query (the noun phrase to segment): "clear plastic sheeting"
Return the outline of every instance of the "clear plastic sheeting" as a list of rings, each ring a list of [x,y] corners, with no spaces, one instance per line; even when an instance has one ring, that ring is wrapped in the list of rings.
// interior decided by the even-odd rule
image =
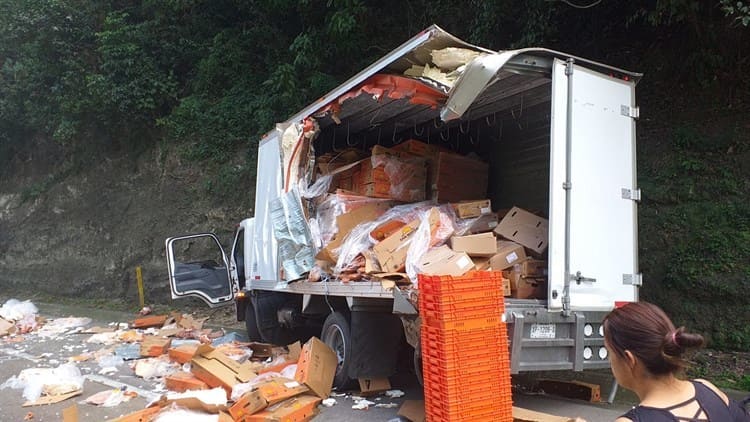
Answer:
[[[8,299],[0,308],[0,317],[10,321],[20,321],[29,316],[33,317],[38,313],[38,309],[30,300],[20,301],[16,299]]]
[[[355,261],[358,256],[372,247],[377,242],[371,238],[370,233],[378,227],[389,221],[394,220],[400,221],[406,224],[418,218],[422,212],[427,210],[435,205],[431,200],[417,203],[401,205],[393,207],[377,219],[373,221],[361,224],[354,228],[344,240],[338,251],[339,256],[335,269],[337,273],[349,267],[350,263]]]
[[[279,256],[286,280],[292,280],[300,278],[314,266],[314,251],[312,247],[312,239],[297,191],[294,189],[271,201],[270,212],[273,225],[273,232],[279,247]]]
[[[431,227],[430,223],[427,217],[427,210],[420,215],[421,222],[409,246],[405,265],[407,274],[415,287],[417,286],[418,261],[432,248],[445,244],[450,237],[455,233],[456,229],[455,225],[456,217],[453,208],[449,205],[443,205],[437,208],[439,216],[439,222],[435,227]]]
[[[23,397],[29,401],[35,401],[43,395],[58,395],[70,393],[82,389],[84,381],[84,379],[79,369],[73,364],[67,363],[54,368],[31,368],[22,370],[17,377],[13,376],[0,386],[0,389],[10,388],[17,389],[23,389]]]

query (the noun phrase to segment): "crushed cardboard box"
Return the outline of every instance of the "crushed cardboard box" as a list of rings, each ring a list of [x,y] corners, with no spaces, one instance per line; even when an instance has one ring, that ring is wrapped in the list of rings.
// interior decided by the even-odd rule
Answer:
[[[198,378],[203,381],[210,387],[222,387],[231,394],[232,387],[239,383],[248,381],[257,375],[252,369],[252,365],[248,362],[240,363],[232,359],[208,345],[202,345],[197,348],[195,355],[191,361],[191,372]]]
[[[513,207],[502,219],[494,230],[495,233],[508,239],[516,242],[533,251],[538,254],[542,254],[547,248],[549,239],[548,230],[548,220],[533,214],[518,207]]]
[[[338,363],[338,359],[336,353],[326,344],[317,338],[313,336],[302,348],[295,375],[295,379],[299,382],[306,385],[312,392],[322,399],[327,398],[331,391]]]
[[[451,204],[458,218],[463,219],[475,218],[492,212],[491,207],[491,203],[489,199],[482,199],[484,200],[463,201]]]
[[[461,236],[453,236],[451,239],[451,249],[457,252],[464,252],[472,257],[491,257],[497,253],[497,241],[493,233],[489,232],[485,233]]]

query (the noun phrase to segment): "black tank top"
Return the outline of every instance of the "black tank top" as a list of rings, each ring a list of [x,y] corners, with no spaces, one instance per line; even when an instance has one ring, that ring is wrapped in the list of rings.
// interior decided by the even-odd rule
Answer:
[[[691,398],[681,403],[664,408],[658,408],[638,405],[622,416],[630,419],[635,422],[681,422],[685,421],[694,422],[746,422],[750,421],[750,417],[738,403],[730,399],[729,405],[725,404],[721,397],[710,388],[700,382],[695,381],[691,381],[695,389],[695,395]],[[698,403],[698,410],[692,418],[680,417],[675,416],[671,411],[685,406],[690,404],[694,401]]]

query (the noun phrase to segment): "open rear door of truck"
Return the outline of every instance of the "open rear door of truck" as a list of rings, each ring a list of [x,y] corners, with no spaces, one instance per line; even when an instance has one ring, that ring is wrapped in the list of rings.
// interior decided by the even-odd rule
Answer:
[[[634,81],[615,77],[556,59],[553,66],[550,193],[549,308],[562,309],[565,292],[565,259],[569,259],[569,293],[571,309],[592,310],[610,310],[617,301],[636,301],[641,277],[638,273],[636,211],[639,192],[636,188],[635,135],[635,119],[637,115],[634,93],[635,85]],[[569,228],[569,239],[566,243],[565,224]],[[569,191],[568,204],[566,208],[566,185]]]

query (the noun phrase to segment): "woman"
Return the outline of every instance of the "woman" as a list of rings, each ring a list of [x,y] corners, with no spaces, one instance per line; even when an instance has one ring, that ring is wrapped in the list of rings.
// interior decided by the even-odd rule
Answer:
[[[604,335],[613,374],[619,384],[635,392],[641,403],[619,418],[616,422],[645,421],[651,422],[670,421],[706,421],[717,422],[750,421],[744,409],[708,381],[699,379],[686,381],[676,377],[688,365],[683,356],[685,350],[702,346],[704,342],[702,335],[687,333],[683,327],[676,329],[671,321],[659,307],[645,302],[633,302],[614,310],[604,318]]]

